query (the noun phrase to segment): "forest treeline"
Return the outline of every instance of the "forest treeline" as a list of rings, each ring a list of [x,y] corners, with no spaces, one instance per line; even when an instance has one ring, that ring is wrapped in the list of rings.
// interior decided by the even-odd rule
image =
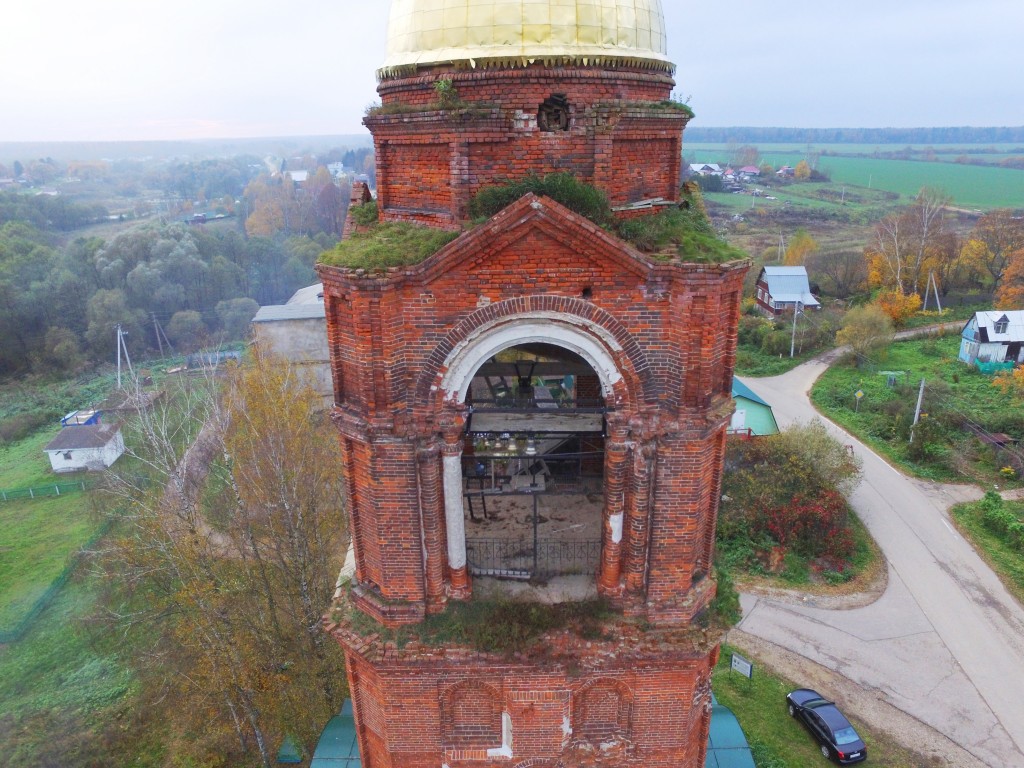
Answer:
[[[772,127],[702,127],[696,126],[686,129],[686,141],[697,143],[723,143],[866,144],[974,144],[980,145],[1018,143],[1024,144],[1024,127],[942,127],[920,128],[794,128]]]
[[[161,348],[169,338],[176,351],[187,352],[206,344],[243,338],[259,306],[285,302],[294,291],[317,280],[313,267],[320,254],[339,240],[350,195],[348,176],[333,177],[320,158],[308,156],[284,161],[239,156],[190,162],[156,163],[80,162],[60,163],[50,158],[26,159],[0,169],[20,180],[0,193],[0,379],[30,373],[69,374],[113,358],[118,324],[127,334],[127,346],[133,356]],[[337,150],[335,160],[357,175],[373,165],[371,149]],[[128,212],[113,216],[108,212],[116,206]]]

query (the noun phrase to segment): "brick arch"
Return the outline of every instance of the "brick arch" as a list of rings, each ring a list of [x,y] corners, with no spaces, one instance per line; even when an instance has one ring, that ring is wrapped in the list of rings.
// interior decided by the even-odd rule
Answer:
[[[445,746],[459,749],[492,748],[502,744],[502,697],[499,691],[489,684],[476,680],[466,680],[442,690],[440,697],[440,710],[443,742]]]
[[[629,738],[630,733],[633,701],[633,691],[622,681],[611,678],[601,678],[587,682],[572,695],[572,728],[574,737],[595,741],[599,741],[619,737]]]
[[[559,768],[560,763],[552,759],[544,758],[532,758],[516,764],[513,768]]]
[[[457,323],[437,345],[425,362],[416,386],[417,400],[428,403],[436,392],[445,397],[443,382],[452,365],[471,343],[502,327],[506,322],[525,321],[532,319],[551,322],[576,331],[581,336],[588,336],[604,347],[609,357],[616,358],[618,373],[623,377],[623,385],[614,392],[624,403],[654,402],[656,388],[652,371],[644,350],[627,328],[611,314],[587,301],[566,296],[535,295],[506,300],[478,309]]]

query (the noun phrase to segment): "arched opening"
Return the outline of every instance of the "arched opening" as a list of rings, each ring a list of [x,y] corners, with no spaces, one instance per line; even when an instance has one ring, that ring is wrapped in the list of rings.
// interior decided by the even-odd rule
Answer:
[[[536,310],[483,322],[453,342],[434,387],[444,424],[464,424],[460,432],[444,431],[443,487],[449,582],[452,596],[469,597],[471,576],[501,578],[504,590],[518,590],[508,582],[550,583],[546,600],[580,600],[599,592],[616,594],[627,562],[624,541],[626,451],[617,425],[608,435],[612,410],[631,407],[641,393],[632,367],[620,371],[620,365],[631,365],[619,334],[594,321],[559,311]],[[647,555],[640,551],[629,555],[639,563]]]
[[[606,404],[597,372],[579,353],[551,343],[535,342],[508,347],[485,361],[472,378],[465,401],[468,408],[462,458],[462,478],[468,567],[471,575],[528,581],[545,581],[556,577],[595,574],[600,566],[604,502],[604,453]]]

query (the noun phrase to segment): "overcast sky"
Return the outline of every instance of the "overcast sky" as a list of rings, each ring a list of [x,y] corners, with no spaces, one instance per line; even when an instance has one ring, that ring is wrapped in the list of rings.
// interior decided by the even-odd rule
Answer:
[[[388,2],[381,0],[185,0],[159,3],[149,0],[32,0],[6,3],[1,15],[5,38],[0,47],[0,141],[172,139],[360,133],[363,109],[375,99],[374,71],[383,61]],[[715,3],[663,0],[669,33],[669,57],[677,64],[677,94],[689,98],[700,126],[877,127],[1024,125],[1024,0],[861,0],[857,3],[814,0],[719,0]]]

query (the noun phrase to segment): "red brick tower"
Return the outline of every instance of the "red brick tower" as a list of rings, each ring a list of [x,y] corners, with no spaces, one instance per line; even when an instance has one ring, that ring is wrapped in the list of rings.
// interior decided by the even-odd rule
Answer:
[[[745,262],[691,264],[685,252],[652,257],[546,197],[525,196],[483,224],[467,223],[469,201],[482,187],[562,169],[605,191],[620,218],[651,215],[678,205],[682,135],[689,113],[668,101],[673,84],[658,0],[468,0],[393,0],[388,62],[380,74],[383,106],[366,119],[378,152],[378,213],[383,222],[410,221],[462,234],[420,263],[381,270],[322,264],[335,393],[356,564],[354,584],[332,614],[331,628],[345,649],[363,762],[369,768],[647,766],[696,768],[704,763],[710,711],[710,673],[718,654],[718,633],[699,620],[716,592],[711,565]],[[515,630],[500,608],[512,593],[518,607],[541,601],[575,605],[573,619],[506,653],[470,640],[464,608],[498,605],[489,615],[491,636]]]

